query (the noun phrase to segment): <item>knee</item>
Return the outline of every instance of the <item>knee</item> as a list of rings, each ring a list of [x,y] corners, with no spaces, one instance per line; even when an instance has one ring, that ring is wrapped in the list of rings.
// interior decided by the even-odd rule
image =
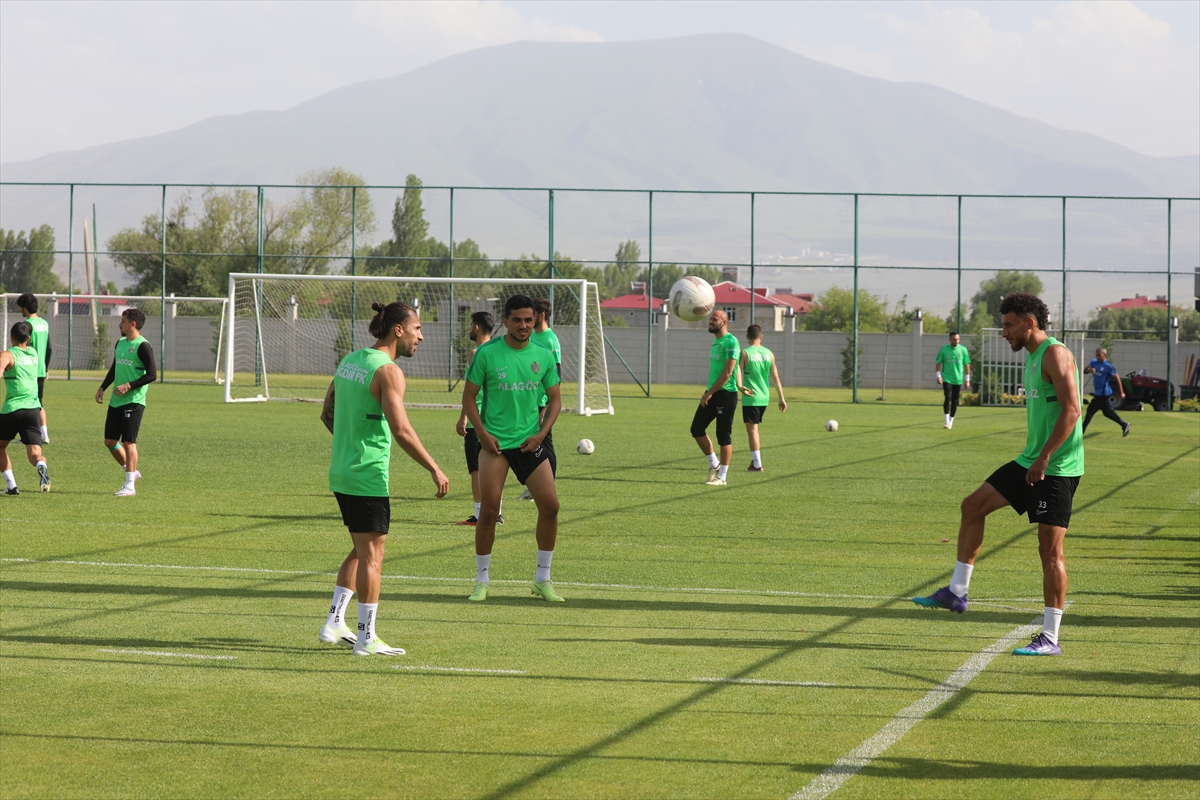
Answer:
[[[539,501],[536,504],[538,509],[539,515],[548,518],[557,518],[560,508],[560,504],[557,495],[547,500]]]
[[[964,518],[976,518],[984,516],[982,502],[973,494],[963,499],[960,505],[960,509],[961,513]]]
[[[707,432],[705,427],[701,427],[697,424],[693,423],[690,429],[690,433],[698,442],[707,439]]]
[[[485,502],[481,506],[478,520],[481,525],[488,525],[493,526],[497,524],[499,513],[498,508]]]

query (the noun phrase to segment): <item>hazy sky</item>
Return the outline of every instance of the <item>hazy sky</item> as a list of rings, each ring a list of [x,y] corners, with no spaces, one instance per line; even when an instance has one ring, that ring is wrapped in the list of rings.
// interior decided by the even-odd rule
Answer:
[[[349,83],[399,74],[454,53],[519,40],[598,41],[660,38],[710,32],[742,32],[866,75],[901,81],[923,81],[1060,127],[1093,133],[1153,156],[1200,154],[1200,2],[967,2],[627,2],[552,2],[548,0],[462,0],[458,2],[33,2],[2,0],[0,4],[0,161],[7,162],[172,130],[215,115],[286,108]]]

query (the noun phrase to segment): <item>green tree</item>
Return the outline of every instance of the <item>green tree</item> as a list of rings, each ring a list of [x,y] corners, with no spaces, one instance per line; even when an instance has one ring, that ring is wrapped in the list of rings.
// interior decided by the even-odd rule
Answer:
[[[702,265],[692,265],[685,269],[674,263],[664,263],[654,265],[653,276],[653,296],[662,299],[668,298],[672,287],[680,279],[686,275],[693,275],[701,278],[711,284],[715,284],[721,281],[721,272],[719,268]],[[649,281],[649,269],[643,269],[636,280]]]
[[[644,271],[640,261],[641,254],[639,244],[634,240],[627,240],[618,245],[613,262],[604,267],[603,281],[598,283],[604,299],[620,296],[630,292],[632,283],[639,280],[639,274]]]
[[[449,249],[428,235],[429,225],[425,217],[422,199],[422,182],[415,174],[409,174],[402,194],[394,202],[392,221],[392,237],[369,250],[365,272],[369,274],[420,277],[429,275],[429,256],[440,256],[448,263]]]
[[[1010,270],[1000,270],[994,277],[981,281],[979,290],[971,299],[972,306],[971,321],[972,325],[982,322],[979,329],[969,331],[976,334],[984,327],[1001,327],[1000,303],[1005,296],[1018,292],[1026,292],[1040,296],[1044,288],[1041,280],[1035,273]]]
[[[65,291],[65,285],[53,271],[55,260],[55,237],[53,229],[48,225],[42,225],[29,231],[28,237],[24,231],[0,230],[0,290],[10,292],[48,293]]]
[[[805,330],[814,331],[852,331],[854,316],[854,290],[833,286],[819,296],[816,306],[808,315],[805,321]],[[861,288],[858,293],[859,309],[859,331],[884,331],[886,322],[885,301],[869,293]]]
[[[1149,333],[1112,333],[1107,335],[1114,339],[1147,339],[1165,341],[1168,331],[1169,320],[1166,308],[1157,306],[1144,306],[1135,308],[1119,309],[1102,309],[1095,312],[1087,324],[1087,329],[1101,336],[1103,331],[1145,331]],[[1179,337],[1180,341],[1200,341],[1200,312],[1182,307],[1172,307],[1171,316],[1178,317],[1180,325]]]

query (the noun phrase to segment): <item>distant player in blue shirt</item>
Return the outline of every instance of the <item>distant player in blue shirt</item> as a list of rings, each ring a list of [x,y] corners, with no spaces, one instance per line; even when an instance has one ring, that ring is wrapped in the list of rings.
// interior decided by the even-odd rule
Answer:
[[[1116,377],[1115,384],[1121,400],[1125,397],[1123,385],[1113,364],[1107,360],[1107,350],[1102,347],[1095,351],[1096,358],[1092,360],[1084,370],[1084,374],[1094,374],[1094,397],[1088,407],[1082,427],[1085,432],[1088,425],[1094,415],[1099,411],[1122,427],[1124,436],[1130,435],[1131,425],[1120,417],[1112,407],[1113,390],[1109,377]]]

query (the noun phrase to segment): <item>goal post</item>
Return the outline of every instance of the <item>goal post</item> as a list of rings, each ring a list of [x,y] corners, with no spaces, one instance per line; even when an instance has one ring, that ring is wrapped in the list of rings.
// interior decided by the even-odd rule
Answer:
[[[423,339],[414,356],[397,360],[406,375],[406,406],[460,408],[467,358],[474,345],[468,337],[472,313],[488,312],[496,321],[492,336],[503,335],[503,306],[510,296],[521,294],[551,302],[551,326],[560,340],[562,352],[561,374],[564,411],[588,415],[613,413],[597,284],[583,279],[313,275],[233,273],[229,276],[223,369],[226,402],[255,402],[273,400],[321,402],[338,361],[347,353],[375,343],[368,330],[372,303],[401,301],[416,307],[421,317]]]

